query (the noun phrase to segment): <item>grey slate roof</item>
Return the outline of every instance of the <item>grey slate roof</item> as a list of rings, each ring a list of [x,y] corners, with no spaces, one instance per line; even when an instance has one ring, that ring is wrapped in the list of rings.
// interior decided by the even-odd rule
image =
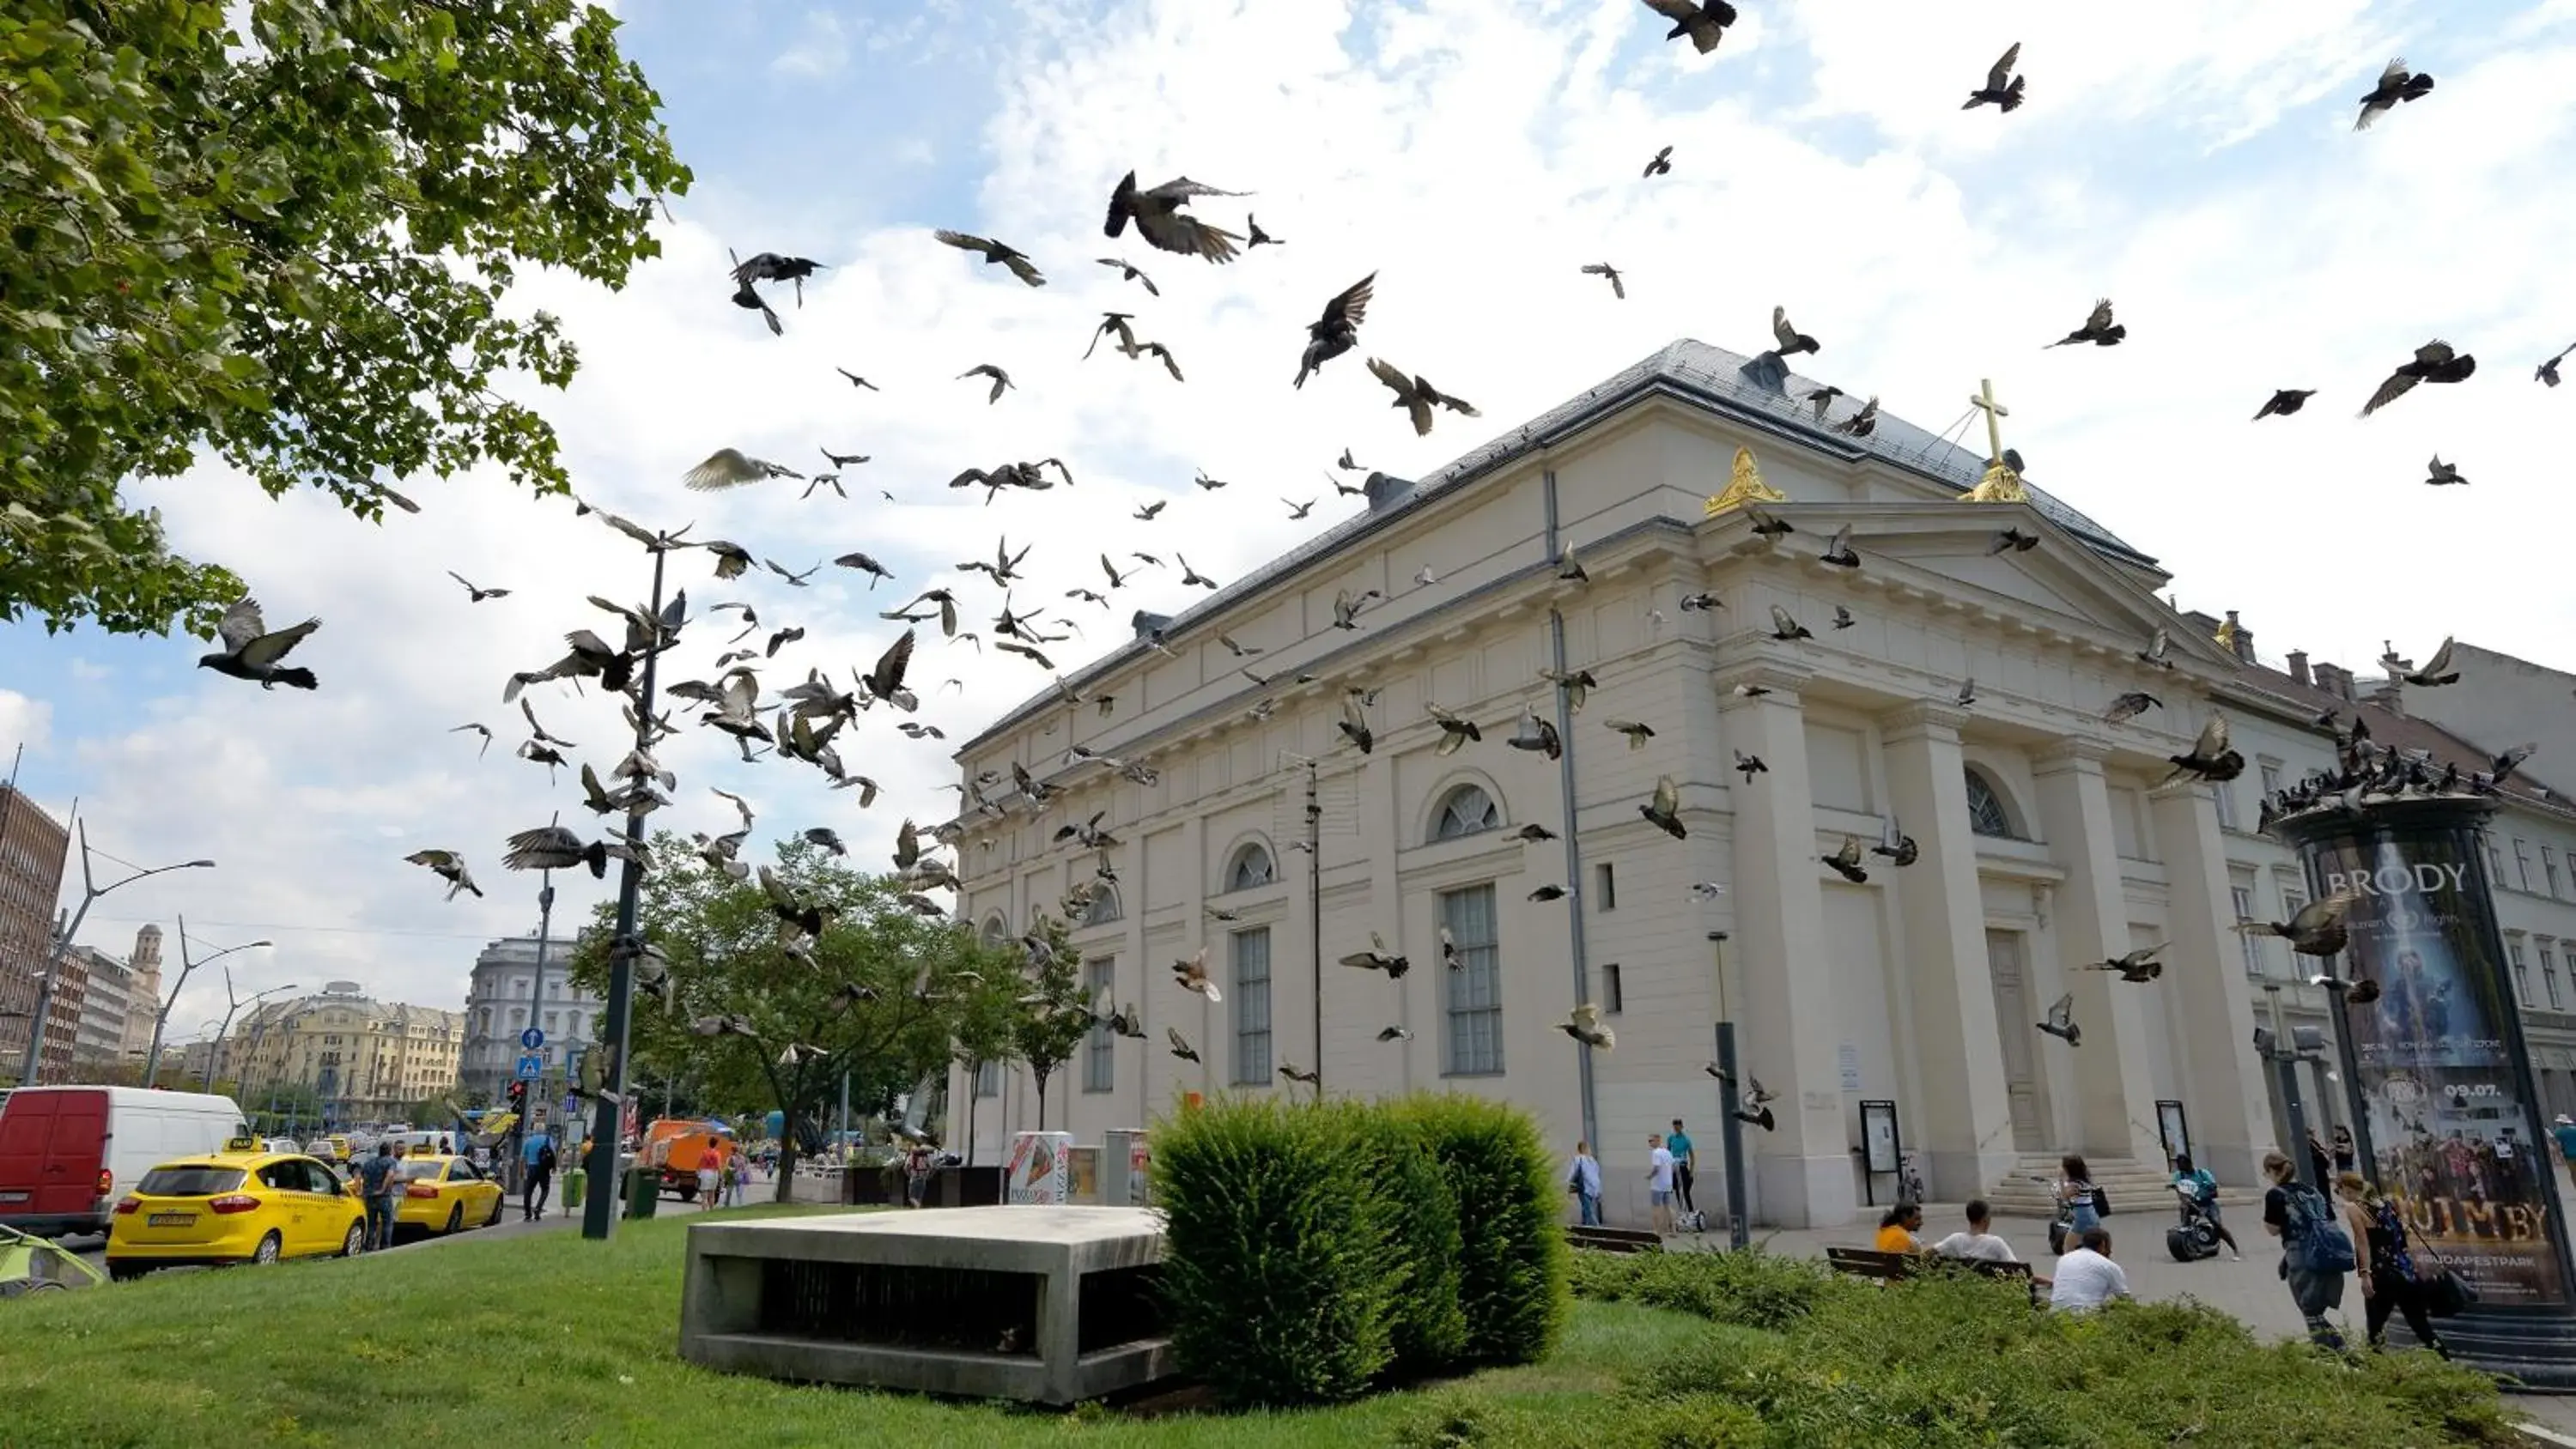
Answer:
[[[1663,390],[1824,453],[1873,455],[1890,465],[1964,493],[1975,486],[1987,465],[1984,455],[1950,443],[1882,409],[1870,438],[1856,438],[1829,430],[1859,410],[1861,399],[1838,397],[1822,423],[1802,397],[1822,384],[1787,372],[1773,354],[1748,357],[1685,337],[1411,483],[1376,473],[1369,478],[1369,510],[1330,529],[1173,616],[1137,614],[1138,637],[1065,677],[1076,689],[1147,651],[1146,620],[1169,637],[1376,531],[1421,502],[1507,465],[1535,446],[1566,436],[1653,392]],[[2036,510],[2108,557],[2151,568],[2155,561],[2083,514],[2024,479]],[[1060,699],[1052,688],[1032,696],[959,747],[959,758]]]

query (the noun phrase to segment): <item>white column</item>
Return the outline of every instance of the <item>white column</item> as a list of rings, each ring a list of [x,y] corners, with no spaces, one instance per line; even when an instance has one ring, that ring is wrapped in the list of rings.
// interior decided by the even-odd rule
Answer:
[[[2196,1160],[2227,1182],[2252,1182],[2260,1156],[2274,1146],[2267,1092],[2250,1042],[2254,1018],[2233,933],[2234,914],[2227,867],[2212,798],[2206,786],[2192,785],[2153,797],[2152,823],[2169,882],[2165,984],[2175,991],[2171,1028],[2178,1040],[2184,1072],[2183,1096]]]
[[[2059,965],[2074,999],[2074,1018],[2083,1031],[2084,1045],[2064,1059],[2052,1052],[2049,1059],[2071,1069],[2052,1074],[2052,1091],[2069,1094],[2078,1106],[2080,1146],[2088,1156],[2161,1164],[2160,1139],[2152,1120],[2154,1096],[2141,992],[2174,990],[2167,980],[2133,986],[2107,971],[2080,969],[2125,955],[2133,948],[2109,793],[2102,765],[2108,747],[2093,740],[2068,739],[2033,758],[2043,832],[2069,878],[2054,902]]]
[[[1917,862],[1906,868],[1876,866],[1894,878],[1904,919],[1903,967],[1912,983],[1910,1035],[1916,1045],[1925,1101],[1901,1107],[1910,1138],[1923,1142],[1927,1185],[1936,1201],[1954,1201],[1982,1195],[2010,1168],[2015,1154],[1984,923],[1984,914],[1959,730],[1969,716],[1941,705],[1918,702],[1883,717],[1884,757],[1894,814],[1919,847]]]
[[[1719,674],[1712,681],[1721,698],[1724,748],[1760,757],[1769,768],[1749,782],[1730,774],[1736,932],[1730,947],[1744,999],[1724,1003],[1736,1022],[1743,1067],[1778,1092],[1775,1132],[1747,1131],[1757,1218],[1790,1227],[1836,1226],[1854,1220],[1858,1195],[1845,1127],[1835,1044],[1838,1038],[1826,961],[1817,852],[1799,675],[1766,664]],[[1764,684],[1771,692],[1755,698],[1737,696],[1732,688],[1745,681]]]

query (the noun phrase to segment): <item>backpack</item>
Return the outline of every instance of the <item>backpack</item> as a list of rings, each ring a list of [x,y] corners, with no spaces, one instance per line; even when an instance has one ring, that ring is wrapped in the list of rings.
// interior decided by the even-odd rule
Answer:
[[[536,1161],[536,1165],[539,1171],[549,1173],[555,1171],[558,1165],[558,1156],[550,1142],[541,1145]]]
[[[2340,1273],[2353,1271],[2358,1264],[2350,1235],[2337,1220],[2337,1214],[2317,1190],[2299,1182],[2283,1186],[2286,1202],[2283,1235],[2291,1265],[2310,1273]]]

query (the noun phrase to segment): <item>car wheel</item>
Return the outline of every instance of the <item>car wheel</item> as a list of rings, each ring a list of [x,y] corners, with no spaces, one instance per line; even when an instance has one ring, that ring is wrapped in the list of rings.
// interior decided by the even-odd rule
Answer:
[[[107,1269],[111,1282],[126,1282],[138,1279],[148,1271],[147,1267],[141,1264],[108,1262]]]
[[[362,1221],[350,1225],[344,1237],[340,1255],[345,1258],[359,1255],[366,1247],[366,1227]]]
[[[493,1201],[492,1209],[481,1226],[490,1227],[498,1225],[502,1219],[505,1199],[497,1195]]]
[[[265,1265],[275,1264],[280,1261],[282,1250],[282,1241],[278,1233],[272,1232],[261,1239],[255,1250],[251,1260],[254,1264]]]
[[[462,1203],[452,1206],[443,1230],[444,1234],[454,1234],[461,1230],[462,1222]]]

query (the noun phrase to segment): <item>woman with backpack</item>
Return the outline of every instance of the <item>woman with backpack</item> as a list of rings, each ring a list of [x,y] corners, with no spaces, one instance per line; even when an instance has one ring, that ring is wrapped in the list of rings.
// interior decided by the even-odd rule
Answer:
[[[2299,1179],[2295,1164],[2282,1152],[2267,1152],[2261,1167],[2272,1185],[2266,1192],[2263,1219],[2267,1232],[2283,1240],[2284,1252],[2279,1271],[2301,1313],[2312,1342],[2340,1353],[2346,1346],[2344,1338],[2324,1315],[2342,1305],[2345,1275],[2357,1267],[2349,1215]]]
[[[2384,1349],[2384,1331],[2390,1316],[2401,1314],[2419,1343],[2447,1360],[2449,1356],[2430,1322],[2425,1293],[2417,1276],[2402,1215],[2393,1200],[2369,1187],[2358,1174],[2346,1173],[2338,1181],[2343,1193],[2359,1214],[2367,1253],[2361,1272],[2366,1301],[2366,1339],[2373,1349]]]
[[[2068,1250],[2067,1244],[2080,1242],[2084,1233],[2100,1226],[2100,1190],[2091,1182],[2088,1165],[2081,1155],[2069,1154],[2061,1157],[2061,1177],[2051,1191],[2057,1205],[2057,1215],[2050,1232],[2052,1252],[2062,1254]]]

